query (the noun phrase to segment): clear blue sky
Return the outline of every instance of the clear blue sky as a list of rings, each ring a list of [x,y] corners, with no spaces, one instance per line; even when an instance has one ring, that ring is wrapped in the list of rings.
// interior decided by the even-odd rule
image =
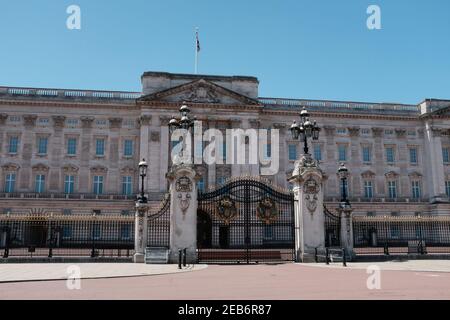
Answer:
[[[194,68],[194,27],[199,26],[201,47],[199,73],[227,75],[252,75],[260,79],[260,96],[387,102],[417,103],[426,98],[450,98],[450,0],[419,0],[323,0],[319,1],[281,0],[260,1],[252,0],[161,0],[157,1],[139,0],[118,1],[102,0],[41,0],[37,1],[21,0],[8,1],[1,0],[0,15],[0,85],[140,91],[140,76],[143,71],[163,71],[179,73],[192,73]],[[369,31],[366,26],[366,9],[371,3],[381,6],[382,30]],[[68,30],[66,26],[66,7],[74,3],[81,7],[82,30]]]

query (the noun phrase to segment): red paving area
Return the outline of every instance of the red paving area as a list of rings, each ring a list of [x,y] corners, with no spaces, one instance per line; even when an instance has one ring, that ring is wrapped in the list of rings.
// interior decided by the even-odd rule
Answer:
[[[176,274],[121,278],[81,280],[81,290],[67,290],[65,281],[48,281],[13,283],[0,283],[0,299],[165,299],[279,299],[450,299],[450,273],[403,271],[381,271],[381,290],[368,290],[366,284],[368,276],[366,270],[352,269],[326,268],[297,264],[279,265],[211,266],[203,270]]]

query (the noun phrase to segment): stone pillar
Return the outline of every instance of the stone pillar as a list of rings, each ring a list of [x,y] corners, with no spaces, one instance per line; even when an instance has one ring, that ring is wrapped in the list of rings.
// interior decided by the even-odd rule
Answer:
[[[149,141],[150,129],[150,123],[152,118],[151,115],[143,114],[142,114],[139,119],[140,129],[140,154],[139,159],[145,159],[149,162],[149,155],[150,157],[149,151],[150,139]],[[144,189],[145,193],[147,193],[149,189],[149,184],[150,178],[146,178],[144,184]],[[150,175],[152,170],[149,167],[149,173]]]
[[[135,221],[135,253],[133,259],[134,263],[145,263],[145,250],[147,243],[147,214],[149,207],[148,203],[144,203],[136,202]]]
[[[444,167],[442,153],[441,130],[442,129],[431,126],[431,124],[427,122],[425,125],[425,153],[427,156],[425,164],[427,171],[427,180],[430,197],[430,202],[433,203],[446,202],[447,198],[445,192],[445,180]]]
[[[192,164],[180,164],[178,165],[173,165],[167,176],[170,184],[169,188],[171,200],[170,207],[170,250],[169,263],[178,263],[178,258],[179,250],[187,249],[186,261],[189,263],[197,263],[197,186],[196,181],[198,177]]]
[[[341,203],[337,210],[339,214],[341,221],[340,225],[341,225],[340,235],[341,241],[341,246],[345,249],[347,258],[348,260],[352,260],[354,256],[353,247],[353,234],[352,217],[352,213],[353,209],[348,205]]]
[[[319,167],[318,162],[311,157],[312,156],[308,154],[302,156],[300,160],[296,161],[292,177],[288,180],[293,184],[294,198],[295,230],[295,243],[296,261],[307,262],[314,262],[314,249],[325,249],[325,243],[324,221],[323,200],[323,190],[326,177]]]

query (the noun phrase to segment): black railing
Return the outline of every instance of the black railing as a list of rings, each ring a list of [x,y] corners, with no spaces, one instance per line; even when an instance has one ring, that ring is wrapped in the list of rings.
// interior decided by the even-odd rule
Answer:
[[[402,216],[396,217],[353,217],[354,252],[358,255],[369,254],[382,254],[386,255],[395,254],[443,254],[450,253],[450,218],[437,216],[429,217]]]
[[[113,216],[61,215],[57,216],[49,215],[7,215],[0,217],[0,250],[3,250],[3,258],[34,256],[53,258],[61,256],[84,257],[131,257],[134,252],[134,216]]]

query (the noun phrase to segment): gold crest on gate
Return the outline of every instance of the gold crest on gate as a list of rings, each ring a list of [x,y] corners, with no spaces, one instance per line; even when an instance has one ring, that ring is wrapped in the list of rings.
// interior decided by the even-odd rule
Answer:
[[[257,207],[256,210],[257,217],[263,221],[267,224],[271,224],[272,223],[278,219],[278,209],[276,204],[275,201],[269,198],[264,198],[259,202]]]
[[[228,196],[226,196],[217,202],[217,214],[220,219],[224,221],[227,225],[238,216],[238,212],[234,201]]]

